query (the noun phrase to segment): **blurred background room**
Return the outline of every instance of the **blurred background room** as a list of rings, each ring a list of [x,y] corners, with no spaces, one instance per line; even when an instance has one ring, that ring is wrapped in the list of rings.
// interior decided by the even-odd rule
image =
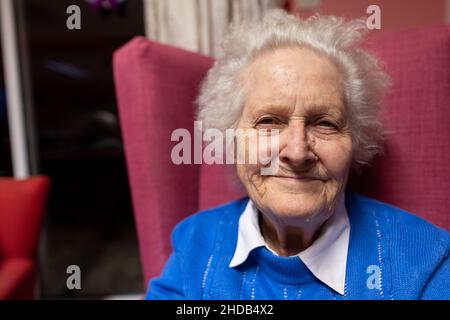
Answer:
[[[14,275],[1,270],[6,256],[1,241],[9,241],[0,235],[0,297],[6,299],[18,297],[45,299],[62,299],[139,298],[146,290],[141,264],[115,89],[112,65],[114,52],[136,36],[141,35],[156,41],[213,57],[220,55],[220,42],[230,23],[258,19],[264,12],[273,8],[283,8],[304,18],[317,13],[357,18],[370,16],[366,9],[371,5],[377,5],[381,11],[381,29],[373,32],[383,32],[450,24],[450,0],[162,0],[0,0],[2,63],[0,67],[0,174],[0,193],[9,191],[11,186],[1,187],[2,180],[23,181],[31,177],[46,177],[41,196],[46,200],[36,222],[37,236],[31,239],[30,259],[35,259],[26,281],[33,283],[32,294],[15,295],[13,284],[9,288],[8,294],[1,291]],[[0,195],[0,201],[7,201],[3,206],[0,202],[0,234],[5,227],[20,233],[26,227],[13,225],[8,208],[10,197]],[[81,289],[69,289],[66,282],[68,277],[67,268],[70,264],[79,266],[82,274]],[[66,12],[72,4],[80,9],[80,28],[68,28],[68,19],[75,11]],[[22,207],[33,206],[25,197],[17,200]]]

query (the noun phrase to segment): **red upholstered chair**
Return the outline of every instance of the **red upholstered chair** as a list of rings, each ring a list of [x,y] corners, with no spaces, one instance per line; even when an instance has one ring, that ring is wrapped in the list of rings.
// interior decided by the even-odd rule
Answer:
[[[188,128],[192,131],[195,111],[194,104],[200,82],[212,64],[212,59],[201,55],[150,41],[138,36],[114,53],[114,71],[119,109],[143,266],[146,281],[159,274],[171,250],[170,233],[175,224],[181,219],[201,209],[237,198],[243,194],[227,184],[222,167],[203,165],[174,165],[170,159],[171,149],[176,143],[170,140],[172,131],[177,128]],[[368,48],[383,60],[393,80],[393,87],[386,101],[385,123],[390,133],[385,155],[377,160],[373,167],[365,171],[361,177],[351,178],[351,188],[362,193],[396,205],[418,214],[444,228],[450,228],[450,219],[447,211],[450,206],[450,93],[450,26],[378,34],[367,42]]]
[[[0,178],[0,299],[34,299],[36,274],[36,257],[38,242],[42,219],[44,212],[46,199],[49,188],[50,182],[49,178],[42,176],[37,176],[22,180],[17,180],[10,178]]]

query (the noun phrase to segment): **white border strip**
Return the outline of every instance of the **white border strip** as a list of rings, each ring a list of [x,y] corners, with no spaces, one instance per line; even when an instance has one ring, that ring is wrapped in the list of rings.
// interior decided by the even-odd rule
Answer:
[[[28,157],[26,130],[23,99],[21,88],[19,61],[15,16],[13,4],[13,0],[0,0],[1,37],[2,43],[3,62],[7,104],[9,127],[14,177],[18,179],[22,179],[26,178],[30,175],[30,171]]]

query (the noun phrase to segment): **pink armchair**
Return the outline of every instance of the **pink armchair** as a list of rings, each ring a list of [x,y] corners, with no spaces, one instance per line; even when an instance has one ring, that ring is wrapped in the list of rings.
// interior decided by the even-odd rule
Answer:
[[[140,246],[145,282],[159,274],[171,250],[170,239],[171,230],[179,220],[201,209],[241,197],[242,193],[227,183],[222,167],[205,165],[174,165],[170,160],[171,148],[177,143],[170,140],[172,131],[177,128],[188,128],[192,133],[195,110],[194,103],[201,80],[213,63],[212,59],[198,54],[153,42],[142,37],[136,37],[114,53],[114,70],[117,95],[130,183]],[[447,212],[450,205],[450,112],[450,26],[376,34],[365,44],[385,62],[388,71],[392,77],[394,85],[386,101],[385,123],[390,132],[385,155],[359,177],[352,177],[349,187],[356,191],[396,205],[416,213],[444,228],[450,228],[450,219]]]

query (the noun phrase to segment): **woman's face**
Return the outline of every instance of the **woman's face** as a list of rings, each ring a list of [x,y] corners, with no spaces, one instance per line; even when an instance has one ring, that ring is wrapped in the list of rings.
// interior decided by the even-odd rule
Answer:
[[[237,172],[250,197],[262,212],[287,225],[302,225],[315,222],[320,223],[329,218],[343,193],[346,184],[352,157],[352,141],[345,114],[342,80],[337,68],[329,59],[306,48],[288,47],[265,53],[254,60],[243,74],[246,79],[246,98],[242,114],[237,127],[246,130],[279,129],[278,168],[271,175],[261,175],[261,164],[237,164]]]

